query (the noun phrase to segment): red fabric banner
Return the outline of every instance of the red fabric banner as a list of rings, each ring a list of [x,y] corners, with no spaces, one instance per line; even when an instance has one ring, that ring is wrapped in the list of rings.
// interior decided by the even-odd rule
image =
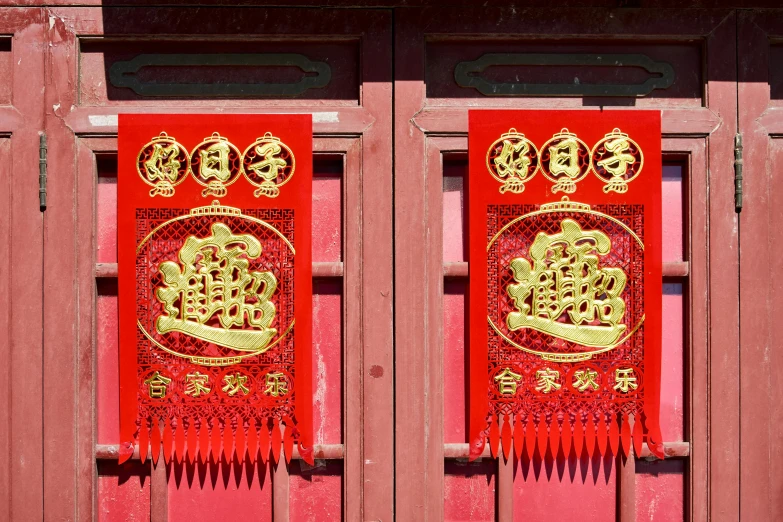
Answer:
[[[645,441],[656,456],[664,457],[659,426],[662,282],[661,241],[661,146],[660,113],[649,111],[527,111],[483,110],[469,112],[469,220],[470,458],[480,457],[488,440],[493,455],[543,457],[629,453],[632,443],[638,456]]]
[[[295,443],[302,457],[312,464],[311,277],[312,127],[311,115],[138,115],[119,116],[118,231],[120,342],[120,462],[129,459],[137,442],[141,458],[158,460],[161,447],[164,460],[215,461],[278,460],[281,455],[290,461]]]

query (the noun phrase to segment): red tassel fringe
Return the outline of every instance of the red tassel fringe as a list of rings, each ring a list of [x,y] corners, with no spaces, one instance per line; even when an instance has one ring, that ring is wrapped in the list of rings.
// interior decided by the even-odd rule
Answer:
[[[258,425],[252,418],[246,427],[241,419],[226,419],[222,422],[217,419],[188,419],[186,423],[183,419],[166,420],[153,419],[141,421],[138,434],[139,455],[142,462],[146,462],[149,456],[156,466],[161,452],[167,465],[173,460],[178,463],[185,461],[192,463],[199,459],[205,463],[211,456],[212,462],[229,461],[234,457],[240,464],[247,458],[251,465],[258,459],[265,463],[271,460],[275,463],[280,462],[282,456],[288,464],[293,456],[295,444],[301,458],[312,465],[314,461],[312,448],[303,448],[296,439],[296,425],[289,417],[280,422],[275,419],[265,419]],[[508,455],[513,454],[513,437],[508,433]]]
[[[538,422],[532,413],[526,417],[503,415],[502,418],[493,415],[484,434],[489,443],[492,456],[496,458],[501,455],[507,460],[514,455],[520,460],[526,451],[528,458],[532,459],[536,449],[540,458],[544,458],[548,452],[551,457],[575,455],[578,459],[585,451],[591,459],[595,454],[602,456],[607,454],[628,456],[632,453],[640,456],[645,440],[653,454],[663,459],[663,445],[655,439],[653,433],[645,434],[641,413],[631,416],[624,414],[609,417],[588,415],[585,419],[578,416],[572,420],[568,414],[561,419],[553,417],[550,422]],[[480,452],[472,451],[469,459],[474,460],[480,456]],[[483,447],[482,439],[478,438],[473,443]]]

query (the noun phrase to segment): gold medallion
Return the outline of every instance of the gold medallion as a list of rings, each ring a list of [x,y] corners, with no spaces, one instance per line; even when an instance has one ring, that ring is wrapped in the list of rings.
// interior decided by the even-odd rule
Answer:
[[[259,138],[242,153],[242,164],[245,175],[250,183],[258,187],[254,192],[255,197],[264,196],[274,198],[280,194],[280,187],[289,181],[295,172],[295,160],[294,155],[290,148],[278,138],[267,132],[264,136]]]
[[[160,196],[165,197],[170,197],[174,195],[175,191],[174,187],[183,182],[187,177],[190,166],[190,160],[186,149],[172,137],[168,136],[166,132],[161,132],[159,136],[155,137],[148,143],[144,145],[137,155],[136,170],[145,183],[153,187],[149,193],[150,197]]]
[[[511,128],[508,133],[502,134],[489,148],[486,155],[486,166],[492,177],[500,183],[499,192],[504,193],[509,192],[517,194],[524,192],[524,184],[534,177],[539,168],[539,153],[534,144],[522,134]]]
[[[619,128],[615,128],[596,144],[592,150],[591,157],[594,173],[606,184],[603,188],[604,193],[614,192],[621,193],[627,192],[629,183],[641,173],[644,162],[643,153],[639,145],[626,134],[621,132]]]
[[[235,182],[242,174],[241,154],[236,146],[215,131],[211,136],[206,138],[194,148],[190,155],[191,172],[198,183],[206,187],[202,192],[202,197],[212,196],[221,197],[226,195],[228,186]]]
[[[541,148],[541,171],[546,178],[554,183],[552,193],[562,192],[570,195],[575,192],[577,183],[586,177],[590,170],[590,161],[591,151],[585,142],[578,138],[576,134],[569,132],[567,128],[563,128],[560,132],[552,136]]]

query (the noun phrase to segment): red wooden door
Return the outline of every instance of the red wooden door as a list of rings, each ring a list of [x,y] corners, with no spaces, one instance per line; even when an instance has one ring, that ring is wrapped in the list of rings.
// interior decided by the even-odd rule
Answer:
[[[0,429],[0,445],[9,449],[0,476],[8,501],[0,504],[0,519],[197,520],[239,518],[287,520],[506,520],[527,518],[653,520],[762,519],[780,518],[780,481],[770,463],[781,452],[779,390],[775,285],[781,266],[775,259],[781,185],[773,167],[780,158],[781,41],[783,22],[779,13],[726,10],[407,8],[402,9],[142,8],[103,7],[93,0],[94,7],[3,8],[0,17],[0,154],[12,175],[0,191],[0,250],[14,260],[14,270],[4,271],[0,291],[10,297],[0,316],[2,379],[10,411]],[[468,464],[466,439],[465,290],[468,272],[462,218],[469,107],[612,109],[617,106],[662,110],[664,178],[664,341],[662,423],[669,459],[650,462],[646,453],[629,462],[502,463],[486,458]],[[116,222],[117,114],[124,112],[309,112],[314,117],[314,326],[316,467],[295,460],[290,467],[248,469],[220,464],[199,468],[117,464],[117,355]],[[651,75],[641,67],[593,68],[596,55],[623,54],[672,66],[655,90],[637,90]],[[739,221],[734,210],[733,154],[738,112],[746,157],[744,207]],[[39,133],[44,130],[49,144],[47,210],[41,215],[38,197]],[[263,66],[235,64],[228,55],[272,56]],[[565,86],[597,84],[615,89],[602,93]],[[319,75],[304,70],[317,63],[328,65],[329,78]],[[574,62],[547,66],[546,55],[566,56]],[[177,55],[187,55],[199,66],[177,66]],[[514,66],[493,63],[497,54],[511,56]]]
[[[779,295],[783,268],[781,258],[783,235],[783,177],[780,172],[783,160],[783,75],[783,14],[778,11],[741,11],[738,25],[739,91],[739,125],[744,155],[742,210],[740,216],[740,312],[741,352],[734,378],[740,378],[741,443],[739,447],[741,492],[740,513],[743,520],[778,520],[783,518],[783,478],[777,470],[777,464],[783,456],[783,444],[779,435],[783,430],[783,412],[779,403],[783,392],[780,375],[783,370],[783,356],[780,350],[783,327],[778,315],[783,309]]]
[[[738,501],[736,365],[738,361],[737,282],[731,271],[737,269],[737,234],[733,195],[732,142],[736,127],[735,12],[574,9],[431,9],[399,11],[395,19],[395,232],[396,456],[396,516],[401,520],[611,520],[703,520],[733,515]],[[663,126],[664,296],[663,392],[661,421],[668,456],[665,461],[648,461],[645,454],[628,461],[521,462],[505,464],[488,458],[467,463],[465,304],[468,269],[464,220],[468,108],[661,109]],[[642,70],[649,61],[672,72],[660,75],[661,85],[644,93],[632,89],[656,74]],[[614,67],[596,66],[608,52],[625,55]]]
[[[46,245],[44,314],[47,318],[44,336],[44,436],[47,441],[43,491],[47,518],[86,520],[231,520],[392,519],[393,498],[391,204],[391,13],[356,10],[62,7],[48,10],[46,117],[50,164],[49,207],[45,216]],[[314,280],[313,316],[315,467],[295,459],[290,465],[243,467],[219,463],[197,466],[116,465],[118,430],[116,210],[117,192],[117,115],[122,112],[169,113],[313,113],[314,128],[313,236]]]
[[[4,493],[4,500],[0,504],[0,519],[37,520],[42,516],[43,493],[40,487],[43,479],[43,419],[40,413],[45,384],[42,372],[41,330],[43,319],[40,309],[42,287],[43,221],[39,198],[39,148],[43,119],[41,91],[44,79],[44,58],[41,50],[45,35],[45,11],[39,8],[4,8],[0,13],[0,136],[0,161],[3,165],[3,181],[0,185],[0,251],[6,260],[0,276],[0,368],[0,385],[4,398],[0,428],[0,445],[6,452],[0,465],[0,488]]]

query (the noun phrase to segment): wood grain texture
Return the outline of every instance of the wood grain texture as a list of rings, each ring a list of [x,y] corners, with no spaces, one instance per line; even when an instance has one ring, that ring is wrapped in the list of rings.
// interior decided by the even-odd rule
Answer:
[[[779,299],[780,280],[783,275],[781,252],[783,213],[783,178],[780,171],[783,152],[780,136],[783,131],[783,121],[780,117],[780,94],[783,90],[783,79],[779,73],[781,52],[780,39],[783,35],[783,15],[778,11],[740,11],[738,16],[739,128],[743,138],[744,180],[743,208],[740,216],[740,338],[741,350],[738,369],[740,380],[740,412],[739,479],[740,483],[739,518],[743,520],[777,520],[783,518],[783,479],[776,467],[783,457],[783,443],[780,439],[783,422],[781,373],[783,369],[783,357],[780,353],[780,340],[783,335],[783,324],[780,319],[783,308]]]
[[[43,323],[42,304],[43,217],[39,209],[38,190],[38,154],[39,134],[44,129],[41,89],[44,83],[45,58],[40,50],[46,38],[44,12],[37,8],[7,8],[0,13],[0,32],[12,36],[11,49],[2,53],[11,56],[10,70],[2,81],[4,91],[11,93],[13,105],[5,108],[0,126],[0,155],[6,163],[6,176],[0,186],[0,251],[5,253],[6,267],[0,276],[0,289],[4,298],[0,304],[0,385],[4,398],[0,423],[0,445],[4,450],[0,471],[0,487],[5,493],[0,501],[0,520],[42,520],[45,498],[42,486],[44,475],[43,402],[44,386],[42,336]]]

